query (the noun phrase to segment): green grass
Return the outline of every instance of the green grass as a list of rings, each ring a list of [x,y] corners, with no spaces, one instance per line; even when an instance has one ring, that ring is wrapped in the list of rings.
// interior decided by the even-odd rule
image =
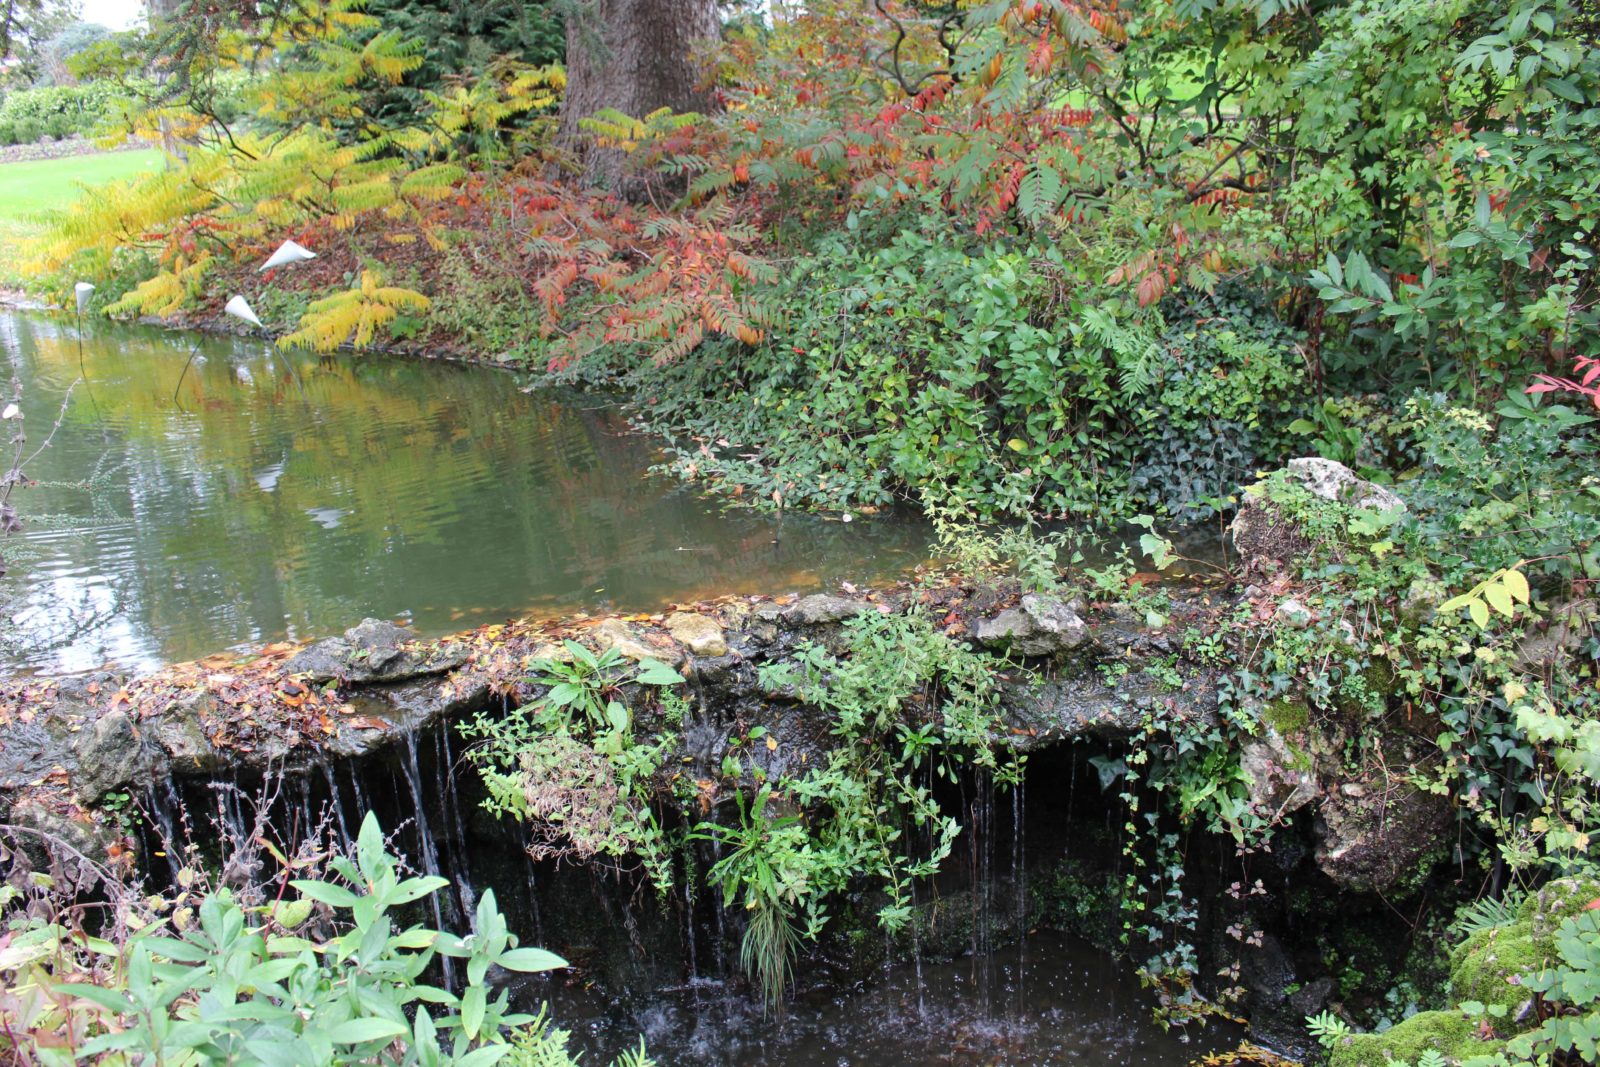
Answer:
[[[74,156],[58,159],[0,164],[0,284],[16,284],[20,281],[14,261],[21,244],[39,232],[38,213],[68,206],[85,193],[84,187],[121,179],[161,168],[163,157],[159,150],[149,149]]]
[[[163,155],[159,150],[148,149],[75,156],[58,159],[0,164],[0,223],[25,223],[36,213],[66,206],[83,194],[83,184],[92,185],[129,177],[139,172],[160,169]]]

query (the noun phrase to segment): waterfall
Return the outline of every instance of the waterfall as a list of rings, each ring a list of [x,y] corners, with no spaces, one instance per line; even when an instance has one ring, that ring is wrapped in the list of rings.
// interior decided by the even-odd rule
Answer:
[[[324,758],[317,761],[327,786],[336,820],[341,847],[347,847],[351,839],[349,824],[342,800],[341,792],[330,762]]]
[[[181,810],[181,803],[170,775],[161,778],[146,791],[146,800],[149,815],[153,817],[158,825],[161,837],[159,844],[160,853],[166,858],[172,877],[176,881],[181,865],[176,854],[183,846],[175,813]]]
[[[445,838],[455,879],[455,889],[462,914],[469,917],[475,913],[477,895],[471,877],[470,851],[468,847],[464,822],[460,808],[460,799],[454,783],[454,760],[450,742],[450,729],[448,723],[436,732],[435,756],[438,763],[438,781],[441,788],[445,814],[450,819]]]
[[[440,875],[437,848],[432,834],[418,766],[415,734],[408,731],[405,735],[405,758],[403,766],[415,807],[414,823],[417,835],[419,854],[416,858],[419,870],[425,875]],[[444,914],[439,899],[439,894],[429,894],[428,898],[436,929],[444,929]]]

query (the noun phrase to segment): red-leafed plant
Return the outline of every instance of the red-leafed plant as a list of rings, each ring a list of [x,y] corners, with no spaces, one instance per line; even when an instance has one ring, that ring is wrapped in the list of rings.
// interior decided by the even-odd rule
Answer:
[[[1559,392],[1576,394],[1587,398],[1600,410],[1600,356],[1578,356],[1575,360],[1573,373],[1579,377],[1575,379],[1564,378],[1543,374],[1535,375],[1535,382],[1525,390],[1530,394]]]

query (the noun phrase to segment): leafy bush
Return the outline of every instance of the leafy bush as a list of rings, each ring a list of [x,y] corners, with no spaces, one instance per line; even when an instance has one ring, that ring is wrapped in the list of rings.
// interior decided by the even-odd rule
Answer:
[[[632,377],[648,425],[681,442],[675,472],[760,502],[836,508],[884,504],[897,497],[963,504],[979,517],[1037,514],[1123,517],[1152,508],[1184,522],[1210,514],[1205,498],[1219,498],[1262,463],[1281,458],[1304,387],[1303,370],[1286,330],[1248,303],[1198,301],[1167,326],[1156,312],[1125,313],[1116,303],[1065,295],[1074,269],[1055,245],[973,242],[929,216],[920,226],[897,225],[881,248],[844,234],[829,238],[792,274],[781,302],[794,310],[761,348],[721,346],[717,357],[639,370]]]
[[[673,728],[681,724],[683,703],[669,691],[685,680],[660,661],[645,660],[632,672],[616,648],[597,653],[568,640],[560,657],[534,661],[528,682],[545,688],[545,693],[506,716],[478,715],[460,731],[475,743],[467,752],[487,786],[486,810],[529,823],[534,858],[574,857],[582,861],[639,859],[659,891],[666,892],[673,883],[669,844],[652,807],[654,778],[678,742]],[[651,687],[660,692],[667,725],[647,744],[635,740],[633,714],[619,696],[626,684]]]
[[[120,91],[109,82],[91,82],[80,85],[50,86],[19,90],[7,94],[0,102],[0,126],[11,123],[20,131],[24,124],[58,139],[74,134],[90,136],[117,113]]]
[[[565,967],[563,959],[538,948],[518,948],[489,891],[479,903],[471,936],[461,937],[417,926],[400,927],[406,909],[448,884],[439,876],[401,878],[399,861],[388,852],[374,816],[367,814],[352,856],[332,860],[333,880],[291,879],[269,905],[246,908],[226,888],[205,891],[194,908],[178,907],[167,920],[142,920],[120,945],[17,915],[0,966],[13,977],[7,993],[29,1008],[53,1003],[67,1010],[65,1039],[50,1040],[26,1011],[10,1016],[27,1030],[7,1029],[7,1040],[34,1039],[12,1049],[28,1063],[63,1064],[104,1057],[154,1055],[163,1062],[216,1061],[270,1065],[337,1064],[495,1064],[515,1051],[507,1041],[509,1029],[534,1024],[518,1048],[540,1039],[539,1019],[509,1011],[507,991],[494,996],[486,982],[491,967],[529,973]],[[461,960],[466,982],[459,993],[431,984],[428,976],[441,960]],[[109,961],[109,969],[74,967],[78,955]]]

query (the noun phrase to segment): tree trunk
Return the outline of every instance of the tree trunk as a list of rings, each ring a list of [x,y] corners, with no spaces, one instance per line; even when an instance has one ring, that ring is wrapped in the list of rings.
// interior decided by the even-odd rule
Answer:
[[[678,111],[704,111],[713,105],[710,95],[699,90],[692,52],[697,43],[717,37],[721,26],[715,0],[580,0],[566,16],[566,86],[558,139],[581,160],[585,182],[615,188],[621,177],[622,153],[614,149],[598,149],[579,127],[579,120],[611,107],[637,119],[666,106]]]

